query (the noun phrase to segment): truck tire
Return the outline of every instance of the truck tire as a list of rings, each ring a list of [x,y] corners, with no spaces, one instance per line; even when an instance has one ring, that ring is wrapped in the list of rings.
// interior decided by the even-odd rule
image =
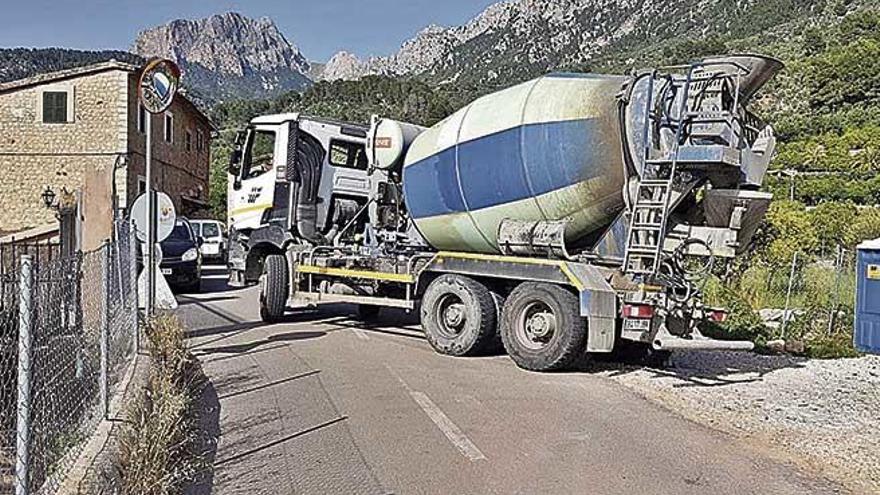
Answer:
[[[469,356],[482,353],[490,348],[497,331],[496,307],[492,295],[486,286],[470,278],[461,275],[445,274],[432,281],[426,290],[422,299],[420,315],[422,324],[427,340],[438,353],[455,356]]]
[[[521,284],[507,297],[502,311],[501,334],[505,349],[516,364],[522,368],[534,371],[553,371],[571,366],[577,358],[585,352],[587,333],[585,318],[581,317],[578,297],[568,290],[558,285],[543,283],[526,282]]]
[[[289,294],[289,279],[287,261],[286,257],[282,255],[268,255],[264,261],[264,271],[261,279],[260,312],[261,318],[264,322],[271,323],[279,321],[284,315]]]
[[[496,309],[496,325],[491,337],[485,349],[486,353],[492,355],[498,355],[504,353],[505,351],[504,345],[501,337],[500,326],[502,311],[506,299],[504,295],[496,290],[490,288],[490,292]]]

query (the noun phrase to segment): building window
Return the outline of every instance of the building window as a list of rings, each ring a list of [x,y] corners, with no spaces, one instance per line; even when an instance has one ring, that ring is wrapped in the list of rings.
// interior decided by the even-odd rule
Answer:
[[[69,122],[68,109],[68,99],[69,95],[67,91],[44,91],[42,94],[42,119],[43,123],[65,123]]]
[[[147,112],[143,105],[139,104],[138,105],[137,124],[137,128],[140,133],[146,133],[146,126]]]
[[[185,148],[187,152],[191,152],[192,150],[192,144],[193,138],[192,133],[188,128],[185,132]]]
[[[196,134],[196,148],[197,152],[201,153],[204,149],[205,144],[204,139],[204,133],[201,129],[197,129]]]
[[[164,120],[164,140],[169,143],[173,143],[173,137],[174,139],[173,130],[173,124],[174,118],[172,113],[166,113]]]
[[[138,176],[138,185],[137,192],[138,196],[143,195],[146,191],[146,181],[145,177],[141,176]]]

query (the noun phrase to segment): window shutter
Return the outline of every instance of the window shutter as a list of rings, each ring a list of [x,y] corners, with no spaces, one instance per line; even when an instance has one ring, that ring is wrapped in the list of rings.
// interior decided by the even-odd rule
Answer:
[[[46,91],[42,93],[42,117],[44,123],[68,123],[68,93],[64,91]]]

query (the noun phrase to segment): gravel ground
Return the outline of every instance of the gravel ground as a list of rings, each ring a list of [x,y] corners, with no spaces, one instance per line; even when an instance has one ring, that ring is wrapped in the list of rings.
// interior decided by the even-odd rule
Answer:
[[[703,352],[683,352],[674,354],[670,366],[662,370],[627,367],[604,371],[606,375],[652,400],[659,401],[690,419],[744,438],[753,438],[780,454],[842,483],[856,492],[880,493],[880,356],[825,361],[809,360],[787,356],[765,356],[747,353]]]

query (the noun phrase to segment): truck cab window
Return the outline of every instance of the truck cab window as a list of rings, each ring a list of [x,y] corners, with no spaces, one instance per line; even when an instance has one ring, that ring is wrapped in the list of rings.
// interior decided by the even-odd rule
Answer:
[[[367,160],[365,148],[364,144],[338,140],[331,140],[330,145],[330,164],[334,166],[358,169],[358,170],[367,170]]]
[[[242,165],[242,178],[245,180],[255,178],[260,176],[267,172],[271,171],[274,165],[275,133],[270,131],[255,130],[251,132],[247,142]]]

